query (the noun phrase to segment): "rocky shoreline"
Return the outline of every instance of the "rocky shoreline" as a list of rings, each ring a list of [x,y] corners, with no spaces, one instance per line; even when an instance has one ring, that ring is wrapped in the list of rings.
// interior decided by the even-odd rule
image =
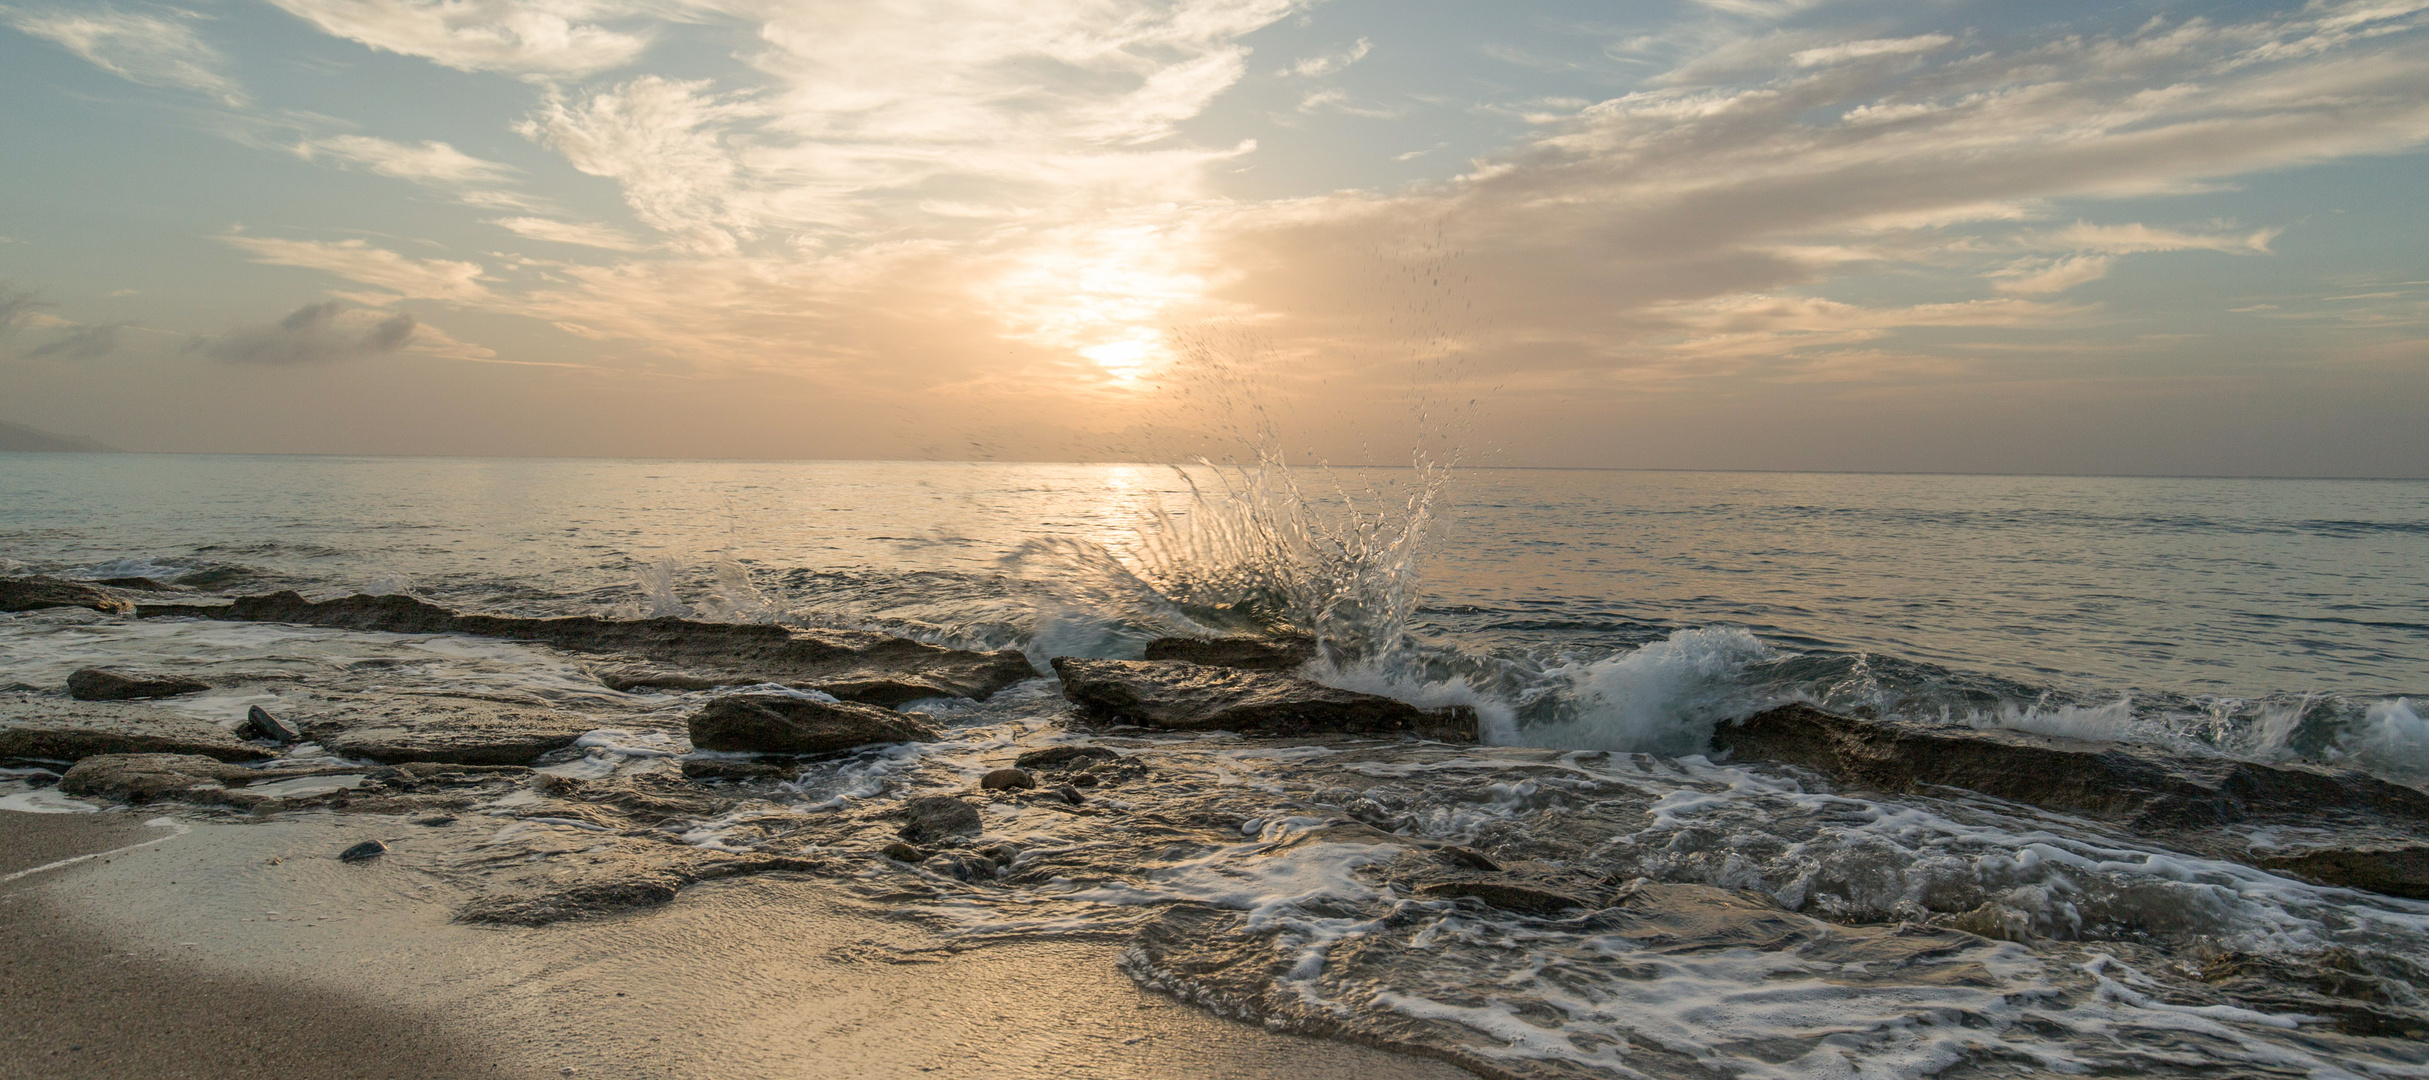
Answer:
[[[1020,653],[959,651],[869,632],[660,619],[524,618],[458,613],[406,596],[354,596],[315,602],[291,592],[161,603],[136,588],[17,578],[0,582],[0,608],[84,607],[110,618],[247,622],[528,643],[576,656],[600,690],[715,692],[679,717],[641,709],[614,717],[464,692],[376,692],[376,666],[295,689],[311,704],[232,729],[182,715],[162,703],[211,685],[179,673],[82,669],[61,686],[0,691],[0,762],[69,796],[128,804],[178,804],[255,821],[298,811],[329,811],[429,840],[417,864],[463,894],[454,918],[469,925],[533,927],[664,906],[696,883],[758,876],[846,883],[916,909],[955,884],[1004,891],[1106,877],[1101,867],[1178,844],[1208,848],[1257,836],[1259,858],[1330,844],[1377,895],[1570,925],[1643,948],[1748,949],[1962,985],[2000,942],[2048,945],[2051,931],[1995,899],[1930,907],[1904,922],[1797,911],[1762,893],[1645,876],[1658,860],[1513,838],[1497,845],[1444,844],[1413,831],[1380,790],[1338,789],[1298,803],[1300,817],[1241,820],[1157,739],[1235,739],[1255,752],[1367,754],[1376,778],[1436,767],[1478,740],[1476,713],[1464,708],[1428,710],[1299,678],[1314,649],[1298,641],[1156,641],[1141,660],[1054,659],[1057,719],[993,750],[951,790],[849,803],[812,818],[767,812],[769,797],[816,764],[899,760],[944,737],[947,721],[909,705],[986,699],[1043,678]],[[2312,884],[2429,900],[2429,794],[2350,770],[2164,754],[2147,747],[1844,716],[1790,703],[1718,727],[1714,758],[1810,779],[1818,789],[2009,803]],[[1345,1017],[1307,1002],[1266,932],[1236,912],[1178,902],[1134,923],[1123,966],[1136,981],[1230,1017],[1440,1057],[1485,1077],[1566,1076],[1561,1067],[1482,1056],[1446,1022]],[[2227,959],[2226,975],[2186,982],[2187,1000],[2317,1017],[2347,1038],[2429,1038],[2429,1013],[2385,971],[2357,972],[2336,985],[2257,974],[2266,963]],[[1087,830],[1089,850],[1027,846],[997,824],[1060,816]],[[569,774],[610,728],[625,757],[662,758],[671,767]],[[1707,1075],[1699,1058],[1640,1045],[1631,1062],[1670,1075]],[[1337,964],[1404,962],[1347,950]]]

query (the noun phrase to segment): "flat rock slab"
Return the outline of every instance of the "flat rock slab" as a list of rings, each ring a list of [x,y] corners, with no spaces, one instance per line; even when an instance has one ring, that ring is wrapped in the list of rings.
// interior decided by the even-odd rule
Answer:
[[[1409,734],[1449,741],[1475,741],[1476,715],[1465,707],[1426,711],[1386,697],[1334,688],[1275,672],[1222,668],[1171,660],[1120,661],[1064,657],[1051,662],[1064,683],[1064,695],[1094,719],[1178,730],[1222,730],[1289,735],[1308,733]]]
[[[0,579],[0,612],[16,612],[61,607],[77,607],[118,614],[134,614],[136,605],[105,590],[88,584],[40,576]]]
[[[768,694],[737,694],[716,698],[686,721],[692,745],[699,750],[797,755],[833,754],[868,745],[912,741],[931,742],[939,735],[919,714],[904,714],[870,705],[847,702],[828,703],[790,695]]]
[[[654,685],[688,689],[769,682],[816,688],[843,699],[886,705],[937,696],[981,698],[1037,675],[1020,652],[954,650],[881,634],[847,630],[812,630],[765,624],[708,623],[681,619],[611,620],[585,616],[542,619],[457,613],[408,596],[354,596],[315,603],[289,591],[238,598],[228,606],[143,605],[139,615],[292,623],[366,631],[430,634],[449,633],[534,642],[572,651],[630,656],[687,669],[679,672],[625,675],[625,688]]]
[[[1716,729],[1713,745],[1740,758],[1773,760],[1814,769],[1847,786],[1889,792],[1916,792],[1936,786],[1958,788],[2113,823],[2182,849],[2328,884],[2404,896],[2429,896],[2429,849],[2418,838],[2429,833],[2429,793],[2355,771],[2227,758],[2180,756],[2133,744],[2068,739],[2014,731],[1925,725],[1842,716],[1795,703]],[[2252,826],[2276,827],[2303,837],[2299,850],[2252,849],[2242,830]]]
[[[267,751],[243,741],[217,726],[146,704],[78,702],[27,694],[0,694],[0,757],[76,761],[96,755],[157,753],[198,755],[222,761],[250,761],[270,756]]]
[[[84,668],[71,673],[66,684],[70,697],[84,701],[113,701],[171,697],[213,689],[210,683],[184,677],[122,671],[103,668]]]
[[[332,717],[307,723],[306,734],[334,754],[386,763],[429,762],[466,765],[527,765],[540,755],[561,748],[600,725],[591,718],[541,707],[498,702],[485,699],[414,695],[363,701]]]
[[[1278,638],[1224,638],[1205,640],[1186,638],[1164,638],[1151,641],[1145,646],[1144,658],[1148,660],[1178,660],[1210,666],[1255,670],[1294,670],[1317,656],[1316,641],[1305,637]]]
[[[244,786],[263,774],[205,756],[167,753],[100,754],[83,759],[62,776],[57,788],[64,794],[107,798],[119,801],[141,803],[168,797],[194,798],[201,795],[206,801],[223,788]]]

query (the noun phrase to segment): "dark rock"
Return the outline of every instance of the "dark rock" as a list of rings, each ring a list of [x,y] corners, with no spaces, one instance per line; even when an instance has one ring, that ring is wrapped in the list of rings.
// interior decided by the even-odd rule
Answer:
[[[1065,768],[1077,765],[1081,766],[1098,761],[1114,761],[1121,755],[1110,749],[1096,746],[1063,745],[1025,752],[1016,759],[1015,768],[1027,769]]]
[[[148,577],[133,576],[98,579],[95,584],[112,588],[129,590],[162,592],[173,591],[171,587]]]
[[[1389,698],[1328,687],[1299,678],[1274,673],[1210,667],[1179,661],[1117,661],[1064,657],[1051,662],[1064,683],[1064,695],[1095,719],[1182,730],[1225,730],[1281,734],[1336,732],[1363,734],[1410,734],[1453,741],[1473,741],[1476,734],[1476,714],[1464,707],[1427,711]]]
[[[1074,787],[1070,785],[1064,785],[1055,789],[1055,794],[1069,805],[1082,805],[1085,801],[1084,796]]]
[[[980,784],[981,790],[998,790],[1029,789],[1037,787],[1037,781],[1027,772],[1018,768],[995,769],[982,777]]]
[[[1485,855],[1470,848],[1459,846],[1451,846],[1436,850],[1436,854],[1445,860],[1471,869],[1496,873],[1502,869],[1500,865]]]
[[[1590,897],[1545,887],[1521,878],[1494,876],[1432,883],[1420,886],[1417,891],[1420,895],[1436,898],[1475,898],[1490,906],[1519,913],[1542,916],[1555,915],[1566,910],[1599,907]]]
[[[262,775],[255,771],[200,755],[155,753],[93,755],[85,758],[61,776],[58,787],[63,794],[102,797],[124,802],[141,803],[172,797],[218,801],[209,794],[231,787],[242,787]]]
[[[1184,638],[1162,638],[1148,643],[1143,656],[1147,660],[1177,660],[1211,666],[1250,670],[1291,671],[1316,657],[1316,643],[1312,638],[1292,636],[1281,638],[1226,638],[1207,640]]]
[[[1714,745],[1741,758],[1782,761],[1822,772],[1845,784],[1889,792],[1911,792],[1934,785],[1960,788],[2056,810],[2125,823],[2139,829],[2179,829],[2266,822],[2321,826],[2341,823],[2389,825],[2429,833],[2429,794],[2356,772],[2301,765],[2276,765],[2223,757],[2182,757],[2131,744],[2076,740],[2019,732],[1860,719],[1793,703],[1715,730]]]
[[[300,741],[304,738],[301,730],[294,725],[279,719],[257,704],[249,707],[244,725],[238,729],[240,733],[266,739],[283,745]]]
[[[2350,888],[2421,900],[2429,900],[2429,844],[2391,844],[2340,848],[2322,848],[2283,853],[2256,852],[2252,863],[2260,868],[2333,886]]]
[[[175,584],[198,589],[210,589],[233,583],[252,576],[251,572],[237,567],[216,567],[201,570],[178,577]]]
[[[375,839],[364,841],[341,852],[338,857],[342,862],[359,862],[371,860],[385,854],[389,849],[382,841]]]
[[[599,854],[578,865],[546,867],[545,878],[477,899],[459,911],[458,921],[498,925],[538,926],[571,919],[595,917],[672,902],[681,889],[697,882],[779,871],[811,872],[823,866],[817,859],[757,854],[734,856],[667,851],[668,845],[625,840],[623,848]]]
[[[391,699],[358,701],[340,717],[310,725],[311,735],[333,754],[387,763],[415,762],[496,766],[526,765],[545,753],[563,747],[597,726],[590,718],[548,709],[473,698],[410,696]]]
[[[177,696],[212,689],[211,684],[188,678],[135,674],[99,668],[85,668],[73,672],[67,681],[67,689],[72,698],[85,701],[116,701]]]
[[[717,698],[687,720],[692,745],[703,750],[804,755],[833,754],[865,745],[911,741],[933,742],[939,735],[917,716],[857,703],[826,703],[789,695],[743,694]]]
[[[46,697],[0,696],[0,758],[75,761],[99,754],[195,754],[223,761],[251,761],[267,756],[262,749],[238,739],[215,725],[188,718],[151,705],[135,703],[82,703]]]
[[[41,576],[0,579],[0,612],[15,612],[60,607],[80,607],[113,614],[132,614],[136,605],[91,585]]]
[[[914,865],[924,861],[930,854],[903,842],[895,841],[887,844],[880,850],[880,854],[887,858]]]
[[[768,682],[821,689],[840,698],[888,705],[936,695],[981,698],[1036,675],[1021,653],[1008,650],[984,653],[949,649],[881,634],[847,630],[807,630],[767,624],[708,623],[674,618],[611,620],[585,616],[545,619],[459,614],[411,597],[360,595],[316,603],[292,591],[238,598],[228,606],[178,605],[144,606],[139,615],[283,622],[358,630],[410,633],[451,633],[536,642],[572,651],[620,654],[691,669],[674,677],[730,686]],[[644,673],[627,686],[660,685]]]
[[[441,827],[451,825],[458,821],[454,816],[441,815],[415,820],[414,824],[426,827]]]
[[[743,782],[787,779],[796,773],[797,769],[756,761],[708,758],[687,758],[682,761],[680,768],[684,778],[696,780],[725,780]]]
[[[980,831],[982,826],[980,815],[975,807],[959,798],[950,796],[929,796],[909,799],[901,810],[907,821],[899,833],[904,839],[919,843],[932,843],[955,835],[974,834]]]

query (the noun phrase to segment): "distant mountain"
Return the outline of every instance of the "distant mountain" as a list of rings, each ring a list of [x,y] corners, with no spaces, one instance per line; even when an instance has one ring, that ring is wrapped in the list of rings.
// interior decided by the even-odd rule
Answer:
[[[120,452],[117,448],[87,437],[57,434],[27,426],[0,421],[0,451],[95,452]]]

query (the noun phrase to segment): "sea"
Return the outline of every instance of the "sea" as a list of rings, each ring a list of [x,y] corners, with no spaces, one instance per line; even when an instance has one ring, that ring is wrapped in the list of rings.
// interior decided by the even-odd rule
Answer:
[[[1833,790],[1826,778],[1713,753],[1714,727],[1788,701],[1889,718],[2148,744],[2170,752],[2328,765],[2429,785],[2429,481],[2325,480],[1326,467],[1263,457],[1185,465],[0,454],[0,573],[185,582],[209,592],[406,593],[464,612],[656,616],[876,630],[953,647],[1022,649],[1041,677],[985,702],[924,702],[949,738],[819,765],[687,841],[729,848],[815,835],[814,823],[916,793],[962,789],[1012,747],[1075,738],[1046,662],[1056,656],[1134,658],[1156,637],[1293,632],[1317,637],[1316,681],[1479,712],[1485,745],[1282,746],[1225,735],[1105,737],[1173,778],[1163,796],[1197,824],[1151,844],[1093,817],[992,821],[1053,872],[932,877],[906,912],[974,942],[1036,934],[1137,935],[1185,907],[1238,949],[1276,959],[1199,979],[1144,945],[1124,962],[1129,977],[1257,1023],[1418,1046],[1504,1076],[1877,1076],[2074,1074],[2428,1076],[2429,905],[2312,884],[2174,850],[2091,821],[1957,793],[1900,797]],[[570,657],[526,644],[49,611],[0,616],[0,684],[51,688],[77,666],[342,665],[383,657],[381,692],[507,693],[600,718],[577,772],[659,769],[685,745],[636,718],[681,716],[707,692],[610,692]],[[1987,910],[2013,932],[1968,946],[1966,976],[1899,977],[1801,946],[1678,948],[1586,918],[1528,917],[1398,894],[1373,876],[1377,848],[1322,841],[1341,822],[1636,880],[1732,889],[1834,927],[1924,929]],[[2304,1012],[2236,996],[2217,973],[2256,965],[2344,988],[2360,1013]],[[260,683],[197,696],[178,707],[227,724],[283,691]],[[76,809],[18,782],[0,805]],[[800,834],[766,828],[769,814],[810,822]]]

